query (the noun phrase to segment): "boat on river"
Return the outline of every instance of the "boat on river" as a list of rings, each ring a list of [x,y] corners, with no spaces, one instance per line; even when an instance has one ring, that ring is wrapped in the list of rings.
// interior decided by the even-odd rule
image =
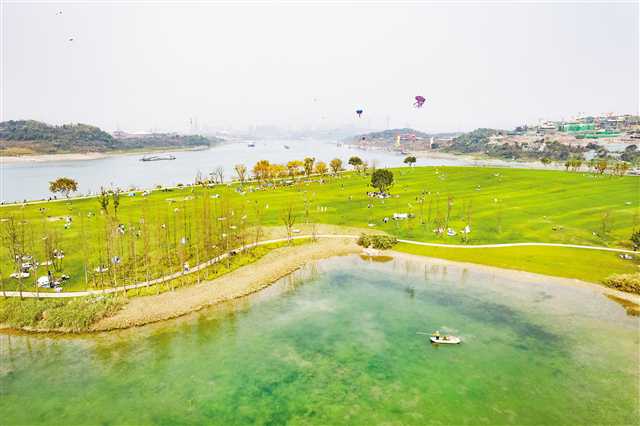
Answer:
[[[176,158],[175,156],[171,155],[152,155],[150,156],[145,156],[139,161],[154,161],[171,160],[175,160]]]
[[[451,335],[442,335],[437,331],[431,334],[423,332],[418,332],[415,334],[427,335],[431,336],[429,338],[432,343],[437,344],[457,344],[461,343],[461,339],[459,337]]]
[[[437,336],[431,336],[430,339],[431,342],[437,344],[457,344],[461,343],[461,339],[459,337],[453,336],[449,336],[445,335],[441,336],[439,335],[435,335]]]

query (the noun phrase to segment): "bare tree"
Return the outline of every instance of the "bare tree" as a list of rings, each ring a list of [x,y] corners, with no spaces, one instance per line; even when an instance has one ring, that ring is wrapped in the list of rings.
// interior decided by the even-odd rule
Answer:
[[[262,234],[262,219],[264,211],[263,207],[262,207],[258,201],[254,201],[254,206],[253,204],[254,209],[255,223],[254,230],[255,228],[255,243],[258,243]]]
[[[202,172],[199,170],[198,169],[195,176],[194,183],[195,185],[199,185],[204,183],[204,178]]]
[[[601,228],[602,236],[606,236],[611,230],[613,226],[613,215],[611,210],[606,210],[608,211],[603,212],[601,216]]]
[[[214,178],[215,183],[222,184],[224,181],[224,169],[222,166],[218,166],[212,173],[212,175]]]
[[[296,217],[294,213],[292,204],[289,204],[286,208],[281,218],[286,229],[287,233],[287,238],[289,246],[292,242],[292,229],[296,221]]]
[[[426,191],[423,190],[419,196],[416,199],[420,207],[420,224],[424,225],[425,224],[424,217],[424,206],[426,194]]]
[[[235,164],[234,169],[236,173],[241,184],[242,185],[244,185],[245,179],[246,179],[247,167],[243,164]]]
[[[120,191],[121,190],[117,189],[112,192],[112,196],[114,213],[115,218],[117,219],[117,213],[120,203]]]
[[[10,262],[14,264],[14,268],[17,275],[19,293],[22,300],[22,293],[23,289],[22,280],[22,259],[24,247],[24,241],[21,237],[21,233],[19,231],[17,221],[13,215],[11,215],[5,220],[4,233],[4,243],[8,250]]]
[[[110,201],[109,195],[107,191],[102,187],[100,189],[100,193],[97,198],[98,201],[103,212],[108,215],[108,208]]]
[[[445,222],[445,227],[448,227],[452,209],[453,205],[453,196],[449,195],[448,194],[447,201],[447,210]]]

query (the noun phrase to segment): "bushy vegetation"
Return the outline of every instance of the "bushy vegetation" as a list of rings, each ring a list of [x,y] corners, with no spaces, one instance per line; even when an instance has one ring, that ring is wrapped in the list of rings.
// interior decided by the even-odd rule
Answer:
[[[451,151],[465,153],[469,153],[484,152],[489,142],[489,138],[500,134],[504,132],[499,130],[486,128],[479,128],[467,133],[462,134],[454,139],[451,145],[448,146],[446,150]]]
[[[619,290],[636,294],[640,294],[640,273],[634,273],[630,274],[616,274],[612,275],[604,280],[603,283],[607,286]]]
[[[376,139],[393,140],[399,135],[412,134],[419,138],[427,139],[430,135],[426,133],[413,129],[409,128],[399,128],[397,129],[389,129],[382,131],[376,132],[372,132],[358,135],[353,138],[355,140],[360,140],[364,137],[366,139]]]
[[[507,143],[498,144],[490,143],[492,136],[506,135],[508,132],[501,130],[484,128],[480,128],[456,137],[450,145],[445,150],[450,152],[461,153],[481,153],[493,157],[506,159],[527,160],[545,159],[559,161],[564,161],[572,157],[580,158],[586,149],[579,146],[571,146],[563,144],[557,141],[546,141],[544,151],[533,150],[529,150],[517,143],[513,144]]]
[[[121,296],[93,296],[95,297],[64,299],[27,299],[21,300],[17,298],[0,299],[0,323],[17,328],[29,328],[49,330],[56,329],[64,329],[75,332],[85,331],[95,322],[105,317],[112,315],[120,309],[127,301]]]
[[[397,242],[397,238],[392,236],[379,234],[366,234],[362,233],[357,241],[357,244],[363,247],[371,247],[382,250],[392,248]]]
[[[67,124],[56,126],[33,120],[13,120],[0,123],[0,139],[3,143],[0,155],[56,154],[61,153],[86,152],[105,152],[117,150],[126,150],[152,148],[174,148],[183,147],[206,146],[213,142],[219,142],[219,139],[193,135],[163,134],[155,134],[118,139],[97,127],[85,124]]]

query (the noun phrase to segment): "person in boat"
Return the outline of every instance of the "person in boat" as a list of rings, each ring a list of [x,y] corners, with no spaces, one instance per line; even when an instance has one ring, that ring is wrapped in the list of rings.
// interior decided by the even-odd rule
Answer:
[[[437,340],[441,339],[440,338],[440,334],[439,331],[434,331],[436,332],[432,333],[432,337],[433,337]]]

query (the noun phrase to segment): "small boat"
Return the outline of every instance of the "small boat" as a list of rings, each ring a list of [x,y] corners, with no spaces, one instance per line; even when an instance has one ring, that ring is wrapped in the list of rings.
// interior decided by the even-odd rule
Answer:
[[[445,336],[431,336],[430,339],[431,342],[437,344],[457,344],[461,343],[461,339],[455,336],[449,336],[443,335]]]
[[[442,335],[437,331],[433,333],[419,332],[415,334],[425,335],[429,335],[430,341],[435,344],[457,344],[461,343],[461,339],[459,337],[450,335]]]
[[[175,156],[171,155],[162,156],[158,155],[154,155],[152,156],[145,156],[139,161],[145,161],[143,162],[152,161],[172,160],[174,160],[177,158]]]
[[[248,146],[250,148],[252,148],[256,146],[255,143],[251,142],[253,143],[249,143]]]

